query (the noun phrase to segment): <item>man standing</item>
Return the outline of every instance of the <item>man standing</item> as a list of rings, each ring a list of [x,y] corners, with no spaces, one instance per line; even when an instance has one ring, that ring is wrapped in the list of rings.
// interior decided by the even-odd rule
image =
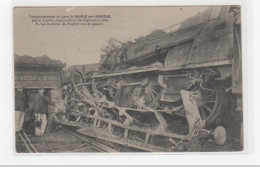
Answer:
[[[15,89],[15,131],[18,132],[22,130],[23,122],[24,122],[25,108],[25,97],[22,91],[22,89]]]
[[[46,115],[48,112],[48,105],[55,105],[51,100],[51,99],[43,95],[44,91],[44,89],[40,89],[38,93],[34,95],[35,108],[34,109],[36,117],[36,120],[39,120],[37,123],[36,121],[36,126],[35,131],[36,135],[43,135],[45,132],[46,127],[47,123],[47,120]],[[40,120],[41,122],[40,124],[37,124]]]

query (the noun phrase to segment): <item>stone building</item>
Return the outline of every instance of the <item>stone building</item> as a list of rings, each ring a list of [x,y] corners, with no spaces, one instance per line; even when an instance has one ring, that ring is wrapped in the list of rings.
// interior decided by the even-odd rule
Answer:
[[[61,87],[63,78],[63,69],[65,66],[65,64],[58,60],[54,60],[45,55],[40,57],[35,58],[28,56],[22,56],[14,55],[14,88],[23,88],[24,91],[28,98],[31,93],[35,92],[39,89],[44,88],[45,90],[45,95],[49,97],[55,102],[61,101],[62,97],[62,91]],[[29,99],[28,101],[28,107],[29,105]]]

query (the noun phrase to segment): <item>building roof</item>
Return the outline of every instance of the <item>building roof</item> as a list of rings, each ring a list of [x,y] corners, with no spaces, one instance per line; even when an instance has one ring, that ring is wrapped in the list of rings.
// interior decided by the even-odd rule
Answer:
[[[14,56],[14,60],[15,66],[40,66],[57,67],[65,67],[65,63],[61,63],[63,62],[59,60],[54,60],[49,57],[45,55],[38,57],[32,57],[27,55],[21,56],[15,54]]]

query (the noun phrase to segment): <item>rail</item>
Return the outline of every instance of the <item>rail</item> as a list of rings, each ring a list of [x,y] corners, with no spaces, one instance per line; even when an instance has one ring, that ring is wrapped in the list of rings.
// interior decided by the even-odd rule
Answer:
[[[29,153],[39,153],[38,151],[31,142],[29,138],[26,133],[22,131],[23,132],[19,132],[18,134],[27,150],[28,150]]]
[[[110,152],[115,153],[119,151],[113,149],[113,148],[107,146],[101,143],[86,136],[82,137],[84,136],[77,134],[77,133],[67,129],[68,128],[63,128],[65,131],[78,138],[88,144],[95,149],[100,152]]]

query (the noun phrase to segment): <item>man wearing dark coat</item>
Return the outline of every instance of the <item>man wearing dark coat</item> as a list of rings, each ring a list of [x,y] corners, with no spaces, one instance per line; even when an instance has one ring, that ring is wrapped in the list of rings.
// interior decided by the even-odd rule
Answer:
[[[38,93],[33,94],[32,98],[33,100],[33,109],[35,113],[36,126],[35,131],[35,135],[39,135],[40,136],[44,134],[45,132],[46,127],[47,123],[47,119],[46,115],[48,112],[48,105],[55,105],[51,100],[51,99],[46,96],[43,95],[44,91],[44,89],[40,89]],[[41,122],[40,124],[36,124],[39,122]]]

